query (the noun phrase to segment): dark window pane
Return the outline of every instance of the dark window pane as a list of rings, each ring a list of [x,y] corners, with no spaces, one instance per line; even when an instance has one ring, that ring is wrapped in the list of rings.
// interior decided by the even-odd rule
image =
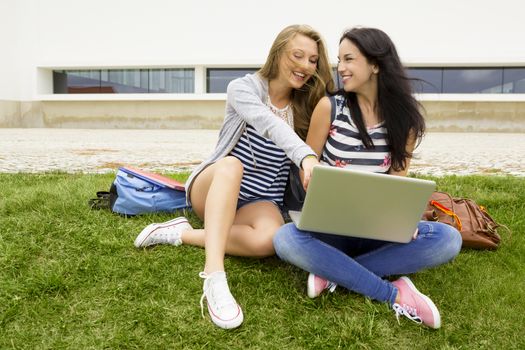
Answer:
[[[145,69],[115,69],[111,70],[53,71],[53,93],[146,93],[150,92],[173,93],[194,93],[194,69],[157,69],[153,70]]]
[[[338,72],[338,67],[336,66],[332,68],[332,71],[335,87],[338,91],[339,90],[343,88],[341,77]]]
[[[442,78],[443,72],[442,68],[409,68],[407,71],[407,75],[411,78],[415,78],[411,82],[413,91],[417,93],[440,93],[442,88]]]
[[[194,93],[194,69],[184,69],[153,69],[149,71],[149,93]]]
[[[525,68],[504,68],[504,77],[503,93],[525,93]]]
[[[53,71],[53,91],[58,94],[67,93],[100,93],[100,70],[83,70],[81,71]]]
[[[502,68],[445,68],[443,74],[443,93],[502,93],[503,73]]]
[[[131,70],[106,70],[102,71],[101,92],[104,93],[148,93],[148,87],[147,70],[135,69]]]
[[[67,73],[64,71],[53,71],[53,93],[56,94],[66,94],[68,93],[67,82]]]
[[[206,80],[207,84],[207,89],[205,90],[209,93],[225,93],[228,85],[231,81],[237,78],[242,77],[248,74],[256,72],[259,69],[255,68],[232,69],[228,68],[213,68],[211,69],[207,69],[207,76]]]

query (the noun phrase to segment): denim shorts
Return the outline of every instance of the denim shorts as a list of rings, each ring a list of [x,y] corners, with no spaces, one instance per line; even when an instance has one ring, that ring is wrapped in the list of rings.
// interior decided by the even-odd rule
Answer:
[[[247,200],[238,199],[237,206],[237,210],[238,210],[244,206],[252,203],[261,202],[263,201],[272,203],[273,204],[280,210],[282,216],[283,215],[284,217],[285,212],[283,207],[278,205],[278,204],[271,200],[270,199],[258,198],[259,199]]]

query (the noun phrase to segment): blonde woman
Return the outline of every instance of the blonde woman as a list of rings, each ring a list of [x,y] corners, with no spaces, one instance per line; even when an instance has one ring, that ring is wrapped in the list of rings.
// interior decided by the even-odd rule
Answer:
[[[282,30],[274,41],[265,64],[257,73],[234,80],[228,85],[225,120],[219,135],[219,141],[211,157],[195,169],[186,183],[188,200],[194,211],[204,222],[204,230],[193,230],[185,218],[181,217],[161,224],[151,224],[142,231],[135,241],[135,246],[144,247],[155,244],[186,244],[204,247],[206,262],[200,275],[204,280],[202,302],[205,297],[212,322],[222,328],[236,328],[243,322],[243,311],[230,292],[224,269],[224,254],[253,257],[265,257],[275,254],[272,242],[276,230],[284,223],[281,211],[285,187],[292,161],[304,171],[304,187],[309,181],[312,169],[318,163],[316,153],[302,141],[306,137],[310,117],[317,103],[332,86],[331,70],[324,43],[319,34],[307,25],[293,25]]]

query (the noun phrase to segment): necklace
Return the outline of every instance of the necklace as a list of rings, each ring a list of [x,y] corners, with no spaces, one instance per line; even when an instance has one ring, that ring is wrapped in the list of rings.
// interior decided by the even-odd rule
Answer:
[[[268,94],[266,104],[270,109],[273,113],[285,122],[291,127],[293,128],[293,111],[291,102],[287,105],[284,108],[280,109],[273,105],[270,99],[269,95]]]

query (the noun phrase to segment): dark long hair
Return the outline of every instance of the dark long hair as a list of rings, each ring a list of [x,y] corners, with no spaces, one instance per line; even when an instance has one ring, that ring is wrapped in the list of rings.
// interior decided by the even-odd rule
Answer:
[[[395,46],[387,34],[376,28],[352,28],[344,33],[340,39],[340,43],[345,39],[350,40],[361,52],[365,56],[369,63],[377,66],[379,70],[378,75],[378,116],[387,130],[387,138],[391,154],[391,165],[394,170],[398,171],[406,168],[406,160],[412,157],[412,153],[406,150],[407,142],[410,136],[416,137],[416,146],[420,143],[425,131],[425,122],[420,110],[422,108],[418,101],[413,97],[410,81],[397,53]],[[369,148],[374,147],[373,143],[366,129],[355,92],[344,92],[354,122],[357,126],[365,147]]]

